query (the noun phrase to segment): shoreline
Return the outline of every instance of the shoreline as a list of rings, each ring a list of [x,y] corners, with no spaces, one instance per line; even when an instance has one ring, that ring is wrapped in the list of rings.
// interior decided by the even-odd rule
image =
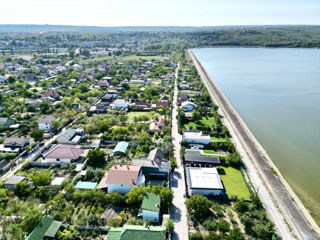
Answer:
[[[224,117],[224,123],[228,128],[232,136],[232,139],[237,149],[242,156],[251,182],[258,193],[269,216],[274,223],[279,234],[284,239],[292,239],[296,238],[301,239],[315,239],[319,238],[320,232],[319,228],[305,207],[281,174],[266,152],[248,128],[242,119],[219,88],[211,78],[190,48],[187,52],[192,60],[208,91]]]

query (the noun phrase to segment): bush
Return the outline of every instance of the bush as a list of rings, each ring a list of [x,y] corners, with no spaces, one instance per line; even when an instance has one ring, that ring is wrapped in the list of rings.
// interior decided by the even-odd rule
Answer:
[[[212,219],[208,219],[204,221],[203,224],[204,228],[209,231],[216,231],[217,227],[217,222]]]
[[[228,223],[228,222],[224,220],[220,220],[218,223],[218,230],[223,233],[225,233],[229,231],[230,231],[230,223]]]
[[[116,218],[112,218],[107,221],[107,225],[113,227],[120,227],[122,223],[122,218],[120,217],[114,217]]]
[[[166,221],[165,225],[170,234],[172,234],[174,230],[174,221],[170,219],[167,219],[167,223]]]
[[[204,239],[202,234],[199,232],[195,232],[197,233],[190,233],[189,236],[189,240],[203,240]]]

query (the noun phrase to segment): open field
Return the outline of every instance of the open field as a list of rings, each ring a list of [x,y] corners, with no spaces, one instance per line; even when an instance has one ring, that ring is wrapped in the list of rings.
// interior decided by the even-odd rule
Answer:
[[[199,124],[198,124],[194,122],[191,121],[184,125],[185,128],[196,128],[198,126],[204,126],[213,127],[215,125],[215,121],[214,118],[208,118],[208,119],[203,117],[199,122],[201,123]]]
[[[219,167],[218,169],[220,177],[224,184],[226,190],[229,197],[233,196],[237,196],[239,198],[250,199],[250,192],[240,170],[232,167]]]
[[[128,120],[132,122],[133,122],[135,116],[136,117],[144,116],[144,115],[149,117],[150,119],[153,115],[154,116],[160,117],[160,114],[153,112],[154,113],[143,111],[139,112],[129,112],[128,115]]]

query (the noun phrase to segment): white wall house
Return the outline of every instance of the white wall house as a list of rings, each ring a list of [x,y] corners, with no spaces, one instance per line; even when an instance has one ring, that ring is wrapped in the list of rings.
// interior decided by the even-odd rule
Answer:
[[[117,192],[123,194],[129,193],[133,186],[137,186],[144,185],[145,183],[145,177],[143,174],[140,166],[117,165],[117,166],[112,167],[108,173],[107,180],[106,178],[106,183],[108,187],[108,193],[113,192]]]
[[[184,131],[183,134],[183,140],[191,144],[200,144],[205,145],[209,144],[211,140],[210,135],[204,134],[203,135],[202,131]]]
[[[181,108],[182,106],[183,111],[188,112],[193,111],[194,108],[198,106],[197,105],[189,101],[184,101],[186,102],[181,103]]]
[[[128,106],[128,102],[124,99],[116,99],[113,103],[113,109],[120,109],[127,108]]]
[[[51,115],[44,117],[39,117],[38,120],[38,128],[39,130],[43,130],[47,132],[51,131],[52,127],[52,124],[55,119],[56,118]]]
[[[84,157],[84,149],[80,148],[82,147],[78,145],[62,144],[55,144],[43,155],[43,159],[42,162],[44,163],[57,164],[70,164]]]

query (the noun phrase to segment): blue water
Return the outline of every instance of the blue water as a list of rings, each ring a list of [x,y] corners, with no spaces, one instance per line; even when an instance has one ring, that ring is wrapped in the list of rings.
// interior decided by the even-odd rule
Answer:
[[[194,49],[193,51],[211,76],[221,89],[267,152],[273,161],[305,205],[311,212],[317,222],[320,223],[320,49],[286,49],[278,48],[274,49],[256,48],[209,48],[205,49]]]

